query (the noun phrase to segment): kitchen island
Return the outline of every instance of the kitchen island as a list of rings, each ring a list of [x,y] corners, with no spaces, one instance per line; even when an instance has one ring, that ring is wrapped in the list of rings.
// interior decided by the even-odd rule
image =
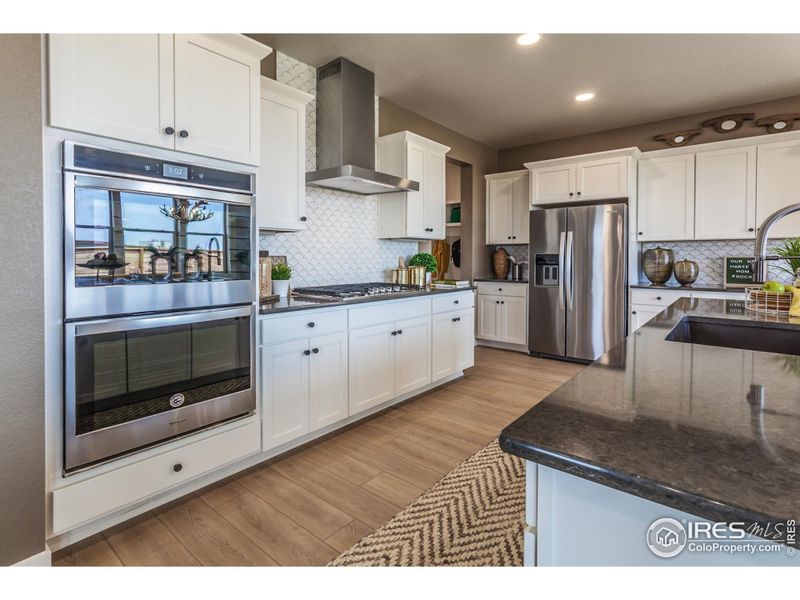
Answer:
[[[505,429],[499,438],[502,449],[527,460],[525,564],[599,565],[798,564],[792,544],[792,523],[800,517],[800,355],[800,328],[786,317],[764,316],[744,310],[741,302],[681,298]],[[702,328],[736,332],[732,337],[719,334],[716,342],[739,346],[708,345],[709,336],[699,340]],[[751,543],[765,546],[755,553],[728,552],[734,543]],[[781,340],[783,354],[764,351],[776,334]],[[654,521],[667,516],[676,522],[651,528]],[[709,532],[707,524],[718,522],[734,524]],[[691,331],[695,343],[666,340],[685,337]],[[703,551],[709,544],[718,544],[716,551]]]

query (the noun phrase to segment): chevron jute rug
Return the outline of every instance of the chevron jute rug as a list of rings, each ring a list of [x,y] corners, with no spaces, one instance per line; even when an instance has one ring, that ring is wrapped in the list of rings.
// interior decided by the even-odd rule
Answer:
[[[521,459],[504,453],[496,440],[457,467],[385,525],[361,540],[334,560],[328,566],[521,566],[523,553],[524,499],[524,463]]]

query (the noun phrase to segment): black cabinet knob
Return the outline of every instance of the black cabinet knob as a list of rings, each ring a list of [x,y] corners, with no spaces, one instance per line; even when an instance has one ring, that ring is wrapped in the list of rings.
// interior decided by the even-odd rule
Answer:
[[[657,296],[656,299],[660,301],[662,300],[662,297],[661,296]]]
[[[507,239],[512,239],[511,236],[508,236]]]
[[[392,330],[391,335],[396,336],[398,332],[397,331],[393,331]]]
[[[643,232],[639,231],[638,234],[639,235],[641,235],[639,236],[643,235]]]
[[[303,354],[307,356],[309,356],[311,354],[310,350],[304,350]]]
[[[169,126],[164,129],[164,133],[168,135],[172,135],[175,133],[175,129],[173,127]]]
[[[307,217],[306,216],[302,216],[301,218],[300,216],[300,220],[301,222],[305,222],[307,221]]]
[[[315,327],[315,322],[309,322],[307,325],[308,327],[313,328]]]
[[[402,330],[398,330],[397,332],[399,335],[403,333],[403,332]]]
[[[577,195],[581,195],[581,192],[579,191],[578,190]]]
[[[177,463],[173,465],[173,471],[175,472],[179,472],[181,471],[183,467],[181,463]]]
[[[498,288],[498,291],[501,292],[502,292],[502,288]]]
[[[459,322],[461,320],[460,317],[456,317],[458,318],[453,318],[452,321],[455,322]]]
[[[454,304],[459,304],[459,300],[454,300]]]
[[[504,301],[501,301],[500,304],[504,304]]]
[[[631,314],[636,315],[637,313],[637,311],[633,310]]]
[[[184,129],[185,130],[180,130],[179,135],[179,136],[183,138],[187,138],[189,136],[189,132],[188,131]]]
[[[512,236],[512,239],[516,239],[516,236]]]
[[[574,195],[571,191],[569,194],[570,198],[571,197]]]
[[[751,227],[752,228],[748,228],[748,231],[751,232],[755,231],[755,229]]]
[[[498,301],[496,301],[496,304],[500,304],[500,302]]]
[[[315,354],[319,353],[319,348],[314,348],[313,347],[312,352]]]

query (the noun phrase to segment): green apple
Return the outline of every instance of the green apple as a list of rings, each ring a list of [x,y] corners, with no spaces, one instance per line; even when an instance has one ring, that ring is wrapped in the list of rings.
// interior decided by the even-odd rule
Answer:
[[[771,280],[763,284],[762,289],[763,291],[772,292],[785,292],[785,286],[779,282]]]

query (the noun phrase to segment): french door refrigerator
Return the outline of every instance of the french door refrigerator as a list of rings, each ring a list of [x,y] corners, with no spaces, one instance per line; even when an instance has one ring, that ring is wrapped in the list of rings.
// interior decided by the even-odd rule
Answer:
[[[532,211],[530,221],[530,262],[532,266],[529,282],[529,350],[531,354],[593,362],[626,336],[627,244],[627,204],[618,203],[585,206],[551,208]]]

